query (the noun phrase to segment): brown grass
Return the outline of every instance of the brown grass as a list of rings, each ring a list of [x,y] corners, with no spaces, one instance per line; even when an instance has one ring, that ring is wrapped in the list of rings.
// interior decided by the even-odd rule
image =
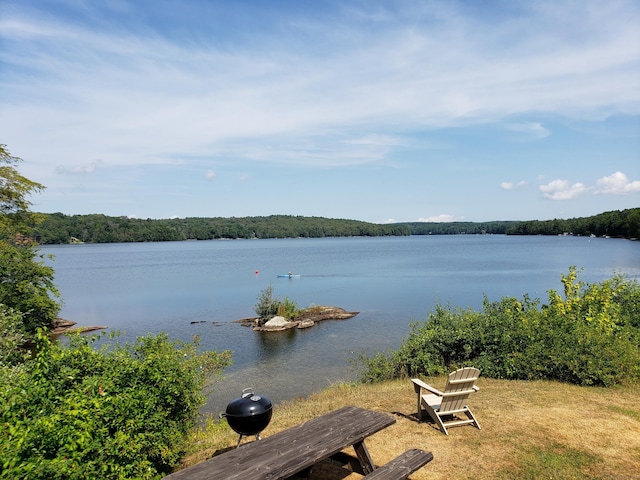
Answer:
[[[306,398],[275,405],[272,422],[263,433],[265,437],[319,415],[347,405],[355,405],[393,415],[397,421],[394,425],[376,434],[366,441],[375,463],[384,464],[407,449],[415,447],[431,451],[435,459],[410,477],[414,480],[463,478],[484,479],[543,478],[566,479],[640,479],[640,409],[637,386],[618,387],[606,389],[582,387],[545,381],[506,381],[482,378],[477,382],[481,389],[469,399],[469,404],[481,426],[481,430],[468,426],[451,428],[447,437],[431,423],[416,421],[416,400],[412,385],[408,380],[372,385],[338,385]],[[238,436],[224,423],[209,425],[207,429],[193,434],[193,454],[186,459],[184,466],[194,464],[235,445]],[[315,467],[309,480],[338,480],[363,478],[358,474],[330,465]],[[439,388],[444,386],[445,378],[432,378],[425,381]]]

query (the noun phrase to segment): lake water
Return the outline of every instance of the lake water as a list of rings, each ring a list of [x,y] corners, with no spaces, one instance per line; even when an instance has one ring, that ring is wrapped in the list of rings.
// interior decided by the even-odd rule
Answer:
[[[479,309],[485,293],[490,300],[526,294],[546,302],[549,288],[562,292],[560,278],[572,265],[585,269],[579,278],[588,282],[599,282],[617,273],[640,278],[640,242],[600,238],[484,235],[355,238],[191,241],[185,242],[44,246],[41,252],[55,255],[56,282],[65,303],[60,315],[81,325],[103,325],[122,332],[128,341],[150,332],[167,332],[171,338],[187,341],[199,334],[203,350],[234,350],[233,366],[225,371],[225,379],[215,384],[204,411],[214,414],[223,410],[228,402],[237,397],[246,386],[276,402],[307,395],[333,383],[355,379],[352,362],[359,354],[396,349],[408,335],[410,322],[424,320],[437,303]],[[273,333],[259,333],[233,322],[238,319],[255,315],[253,308],[261,292],[272,284],[275,297],[293,299],[299,306],[330,305],[361,313],[350,320],[321,322],[312,328]],[[290,271],[302,275],[298,278],[277,278]]]

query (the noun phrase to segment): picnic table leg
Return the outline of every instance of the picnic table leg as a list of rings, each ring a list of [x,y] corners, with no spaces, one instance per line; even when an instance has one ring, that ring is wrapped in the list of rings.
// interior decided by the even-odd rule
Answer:
[[[376,468],[363,440],[354,444],[354,449],[359,461],[362,468],[362,474],[366,475],[373,472],[374,469]]]
[[[296,477],[301,478],[309,478],[312,472],[312,468],[314,467],[308,467],[303,470],[297,473],[296,476]]]

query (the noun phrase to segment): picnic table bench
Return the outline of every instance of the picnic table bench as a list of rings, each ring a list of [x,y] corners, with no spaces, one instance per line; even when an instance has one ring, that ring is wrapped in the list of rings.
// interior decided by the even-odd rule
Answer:
[[[433,455],[429,452],[417,449],[411,449],[382,467],[376,467],[365,445],[365,439],[375,433],[395,423],[395,418],[387,414],[352,406],[339,409],[258,441],[248,443],[195,465],[168,475],[165,480],[203,480],[207,479],[226,480],[240,479],[245,480],[267,480],[286,479],[296,474],[308,474],[313,466],[322,460],[331,460],[342,465],[349,463],[355,471],[372,479],[406,479],[410,474],[423,466],[433,459]],[[342,451],[349,447],[354,447],[355,457]]]

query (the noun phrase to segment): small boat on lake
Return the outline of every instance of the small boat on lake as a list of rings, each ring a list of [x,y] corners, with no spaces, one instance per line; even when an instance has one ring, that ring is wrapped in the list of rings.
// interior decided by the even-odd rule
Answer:
[[[302,276],[299,274],[294,274],[290,272],[287,274],[280,274],[276,276],[279,278],[298,278]]]

